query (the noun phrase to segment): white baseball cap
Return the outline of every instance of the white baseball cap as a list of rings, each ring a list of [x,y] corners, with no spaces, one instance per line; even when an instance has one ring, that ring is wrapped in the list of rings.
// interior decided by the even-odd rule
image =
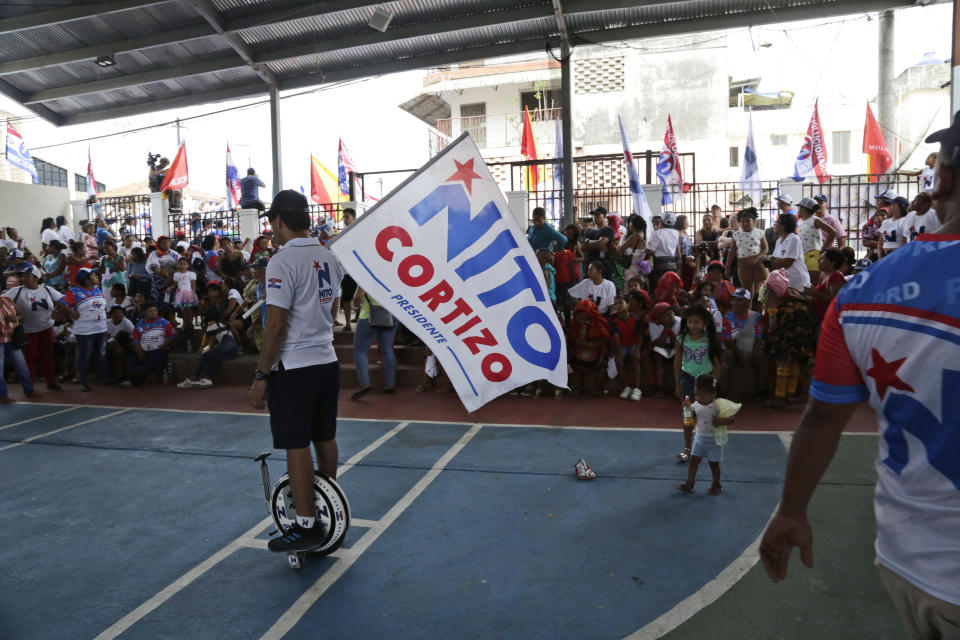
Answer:
[[[792,197],[788,194],[783,194],[777,195],[777,201],[784,202],[785,204],[792,205],[793,201]]]

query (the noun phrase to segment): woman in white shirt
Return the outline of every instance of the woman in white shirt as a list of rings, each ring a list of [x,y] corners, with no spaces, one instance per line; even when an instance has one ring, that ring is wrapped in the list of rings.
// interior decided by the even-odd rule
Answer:
[[[888,211],[889,215],[881,224],[880,230],[882,241],[879,248],[880,258],[906,243],[908,234],[906,209],[908,205],[906,198],[898,197],[890,203]]]
[[[796,217],[788,213],[781,213],[774,227],[778,237],[772,256],[767,260],[770,270],[784,268],[787,272],[789,279],[789,286],[801,291],[810,284],[810,276],[805,263],[801,240],[796,233],[798,222]]]
[[[69,246],[69,241],[76,241],[77,238],[75,233],[67,223],[66,217],[61,215],[56,218],[57,231],[64,245]]]
[[[815,211],[819,210],[819,203],[812,198],[805,197],[797,204],[797,214],[799,218],[799,233],[806,267],[812,281],[819,280],[819,263],[822,246],[832,246],[837,232],[824,220],[814,215]]]
[[[48,245],[53,241],[63,241],[57,230],[54,218],[49,217],[42,220],[41,237],[42,248],[45,253]]]

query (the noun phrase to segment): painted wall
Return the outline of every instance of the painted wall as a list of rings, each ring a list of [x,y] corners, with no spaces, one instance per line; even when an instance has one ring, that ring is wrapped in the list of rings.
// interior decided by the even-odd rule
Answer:
[[[14,227],[22,235],[31,251],[38,254],[41,250],[40,231],[42,218],[64,215],[71,219],[70,201],[70,192],[65,188],[0,181],[0,224],[4,227]]]

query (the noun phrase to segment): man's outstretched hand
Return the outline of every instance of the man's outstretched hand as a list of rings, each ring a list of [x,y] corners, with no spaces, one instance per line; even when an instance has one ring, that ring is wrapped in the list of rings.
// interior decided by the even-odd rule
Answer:
[[[809,523],[806,517],[790,517],[778,514],[773,519],[768,526],[763,536],[760,546],[760,557],[767,572],[772,581],[779,582],[786,578],[790,555],[794,547],[800,547],[800,556],[803,564],[809,568],[813,566],[812,531]]]

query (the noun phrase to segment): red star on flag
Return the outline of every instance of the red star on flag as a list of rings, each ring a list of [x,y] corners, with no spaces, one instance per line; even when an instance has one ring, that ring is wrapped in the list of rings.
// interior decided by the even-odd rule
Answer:
[[[470,158],[467,162],[461,163],[454,159],[457,170],[447,181],[463,181],[468,192],[472,196],[472,179],[483,179],[473,170],[474,158]]]
[[[883,400],[888,387],[904,391],[916,392],[911,386],[898,377],[897,372],[907,358],[905,357],[898,360],[887,362],[875,347],[872,351],[872,362],[873,366],[867,370],[867,375],[874,378],[879,397]]]
[[[320,265],[318,261],[314,261],[313,266],[313,267],[315,270],[319,270],[320,269]]]

